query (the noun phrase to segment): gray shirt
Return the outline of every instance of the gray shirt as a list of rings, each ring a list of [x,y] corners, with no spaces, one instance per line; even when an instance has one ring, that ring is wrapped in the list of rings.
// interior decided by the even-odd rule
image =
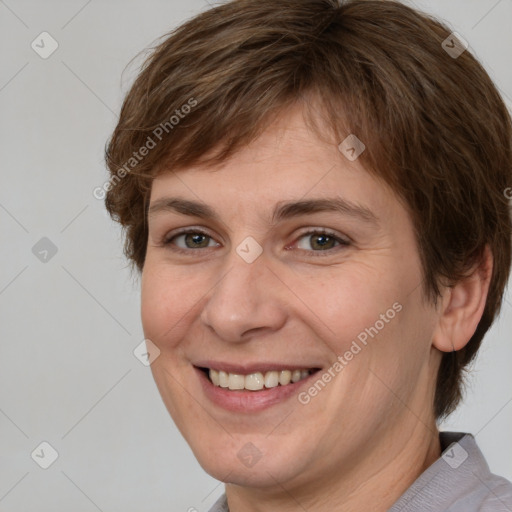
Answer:
[[[428,467],[395,503],[388,512],[512,512],[512,483],[505,479],[491,473],[483,455],[471,434],[448,432],[440,432],[440,438],[442,453],[441,457]],[[223,494],[208,512],[229,512],[225,494]]]

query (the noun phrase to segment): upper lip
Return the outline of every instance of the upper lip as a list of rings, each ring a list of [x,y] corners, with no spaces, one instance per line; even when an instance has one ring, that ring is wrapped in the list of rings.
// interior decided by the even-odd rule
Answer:
[[[219,371],[224,371],[228,373],[239,374],[243,374],[245,375],[260,372],[287,370],[320,369],[319,365],[304,364],[276,363],[264,362],[266,361],[241,364],[220,361],[206,360],[194,363],[195,367],[213,369]]]

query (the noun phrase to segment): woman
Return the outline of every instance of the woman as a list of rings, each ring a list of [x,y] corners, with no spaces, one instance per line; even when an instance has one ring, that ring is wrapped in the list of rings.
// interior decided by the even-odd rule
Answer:
[[[437,422],[455,409],[461,398],[461,372],[476,354],[484,335],[498,314],[510,269],[511,220],[506,191],[512,184],[511,120],[490,77],[468,51],[465,42],[439,22],[395,1],[275,0],[234,0],[196,16],[169,35],[152,53],[127,96],[106,154],[111,176],[105,200],[108,212],[126,228],[126,254],[142,275],[142,319],[152,371],[166,407],[204,470],[226,484],[226,492],[211,511],[323,510],[432,511],[512,510],[512,483],[490,472],[471,434],[438,432]]]

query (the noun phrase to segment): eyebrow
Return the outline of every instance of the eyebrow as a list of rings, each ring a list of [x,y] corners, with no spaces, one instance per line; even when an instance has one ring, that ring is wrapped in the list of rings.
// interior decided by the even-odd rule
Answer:
[[[334,212],[349,216],[377,226],[379,225],[378,218],[371,210],[364,206],[340,197],[333,198],[323,198],[293,201],[282,201],[277,203],[271,218],[271,223],[275,224],[283,220],[314,213],[321,212]],[[190,216],[222,222],[217,212],[208,205],[203,203],[177,197],[164,197],[153,202],[148,209],[148,216],[152,216],[158,213],[168,211]]]

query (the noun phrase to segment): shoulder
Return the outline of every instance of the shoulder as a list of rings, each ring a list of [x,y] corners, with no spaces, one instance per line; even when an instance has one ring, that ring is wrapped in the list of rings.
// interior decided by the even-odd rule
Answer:
[[[512,512],[512,483],[506,479],[491,472],[483,454],[478,447],[472,434],[451,432],[440,432],[442,451],[441,457],[426,470],[399,499],[390,510],[390,512],[416,512],[420,510],[427,512]]]
[[[462,457],[449,473],[444,472],[444,476],[450,480],[459,489],[459,494],[447,511],[454,512],[465,511],[486,512],[512,512],[512,483],[503,477],[492,473],[483,454],[477,445],[474,437],[470,434],[444,433],[446,441],[451,442],[444,452],[442,458],[449,462],[449,452],[459,453],[462,449]]]
[[[505,478],[492,474],[490,474],[486,480],[482,482],[482,494],[480,498],[480,507],[477,512],[508,512],[512,511],[512,483]]]
[[[467,434],[458,442],[465,447],[468,453],[467,466],[464,468],[466,473],[466,479],[472,483],[467,493],[462,494],[462,501],[468,506],[468,510],[474,510],[480,512],[512,512],[512,483],[504,477],[494,474],[491,472],[483,454],[478,447],[474,438],[471,434]]]

